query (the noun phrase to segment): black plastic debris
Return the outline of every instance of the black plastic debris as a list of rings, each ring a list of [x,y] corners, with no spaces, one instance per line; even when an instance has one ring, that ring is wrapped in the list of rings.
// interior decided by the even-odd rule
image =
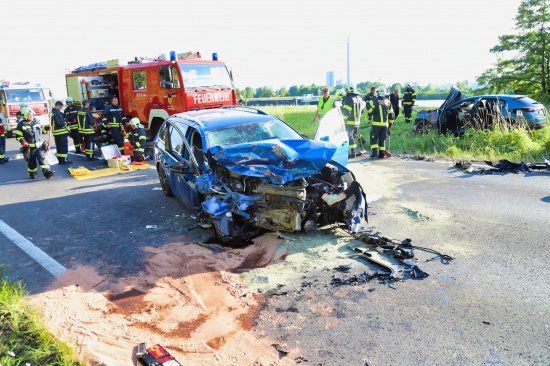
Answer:
[[[455,163],[455,167],[462,169],[465,172],[473,174],[483,174],[504,173],[510,173],[517,174],[521,172],[528,172],[544,170],[550,170],[550,159],[544,158],[544,163],[515,163],[505,159],[500,160],[496,163],[489,161],[479,162],[459,161]]]

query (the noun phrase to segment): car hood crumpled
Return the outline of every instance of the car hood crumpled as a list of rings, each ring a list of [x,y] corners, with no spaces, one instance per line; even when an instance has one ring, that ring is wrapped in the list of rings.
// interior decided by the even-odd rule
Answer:
[[[311,176],[319,172],[330,160],[337,150],[336,146],[329,142],[297,139],[279,140],[274,139],[240,144],[227,147],[210,149],[211,156],[217,163],[222,165],[232,172],[245,176],[262,177],[268,177],[272,184],[285,184],[290,181]]]

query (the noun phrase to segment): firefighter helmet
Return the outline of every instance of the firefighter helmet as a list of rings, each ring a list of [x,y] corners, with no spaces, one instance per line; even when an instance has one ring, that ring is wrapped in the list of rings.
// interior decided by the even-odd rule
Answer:
[[[339,100],[343,100],[344,99],[346,95],[346,91],[343,89],[338,89],[335,94],[336,98],[341,99]]]
[[[73,98],[71,97],[67,97],[66,99],[66,103],[73,103]]]
[[[382,86],[379,86],[376,91],[378,95],[378,96],[383,97],[387,96],[388,95],[386,91],[386,88]]]
[[[355,85],[353,83],[349,82],[345,84],[344,88],[348,90],[348,93],[354,93],[356,92]]]
[[[26,119],[29,114],[32,115],[33,115],[33,111],[30,109],[26,107],[25,107],[21,109],[21,115]]]
[[[133,117],[135,118],[133,118],[129,121],[129,125],[130,125],[136,128],[139,128],[141,124],[140,125],[140,121],[139,118]]]
[[[19,106],[21,107],[19,108],[27,108],[28,106],[29,105],[25,102],[21,102]]]

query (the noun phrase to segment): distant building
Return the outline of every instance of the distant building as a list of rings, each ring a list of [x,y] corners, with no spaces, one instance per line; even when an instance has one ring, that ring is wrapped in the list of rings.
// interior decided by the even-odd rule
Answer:
[[[344,85],[344,84],[343,80],[337,80],[336,83],[336,85]]]
[[[333,71],[328,71],[326,74],[326,85],[331,88],[335,86],[334,73]]]

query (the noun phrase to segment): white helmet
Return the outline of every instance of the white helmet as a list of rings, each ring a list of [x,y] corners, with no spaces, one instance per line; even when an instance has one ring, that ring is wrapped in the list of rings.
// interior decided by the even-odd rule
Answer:
[[[139,128],[141,125],[139,118],[135,117],[133,118],[129,121],[129,125],[136,127],[134,128]]]
[[[383,97],[389,96],[388,95],[386,91],[386,88],[382,86],[381,86],[379,87],[378,87],[376,91],[378,95],[378,96]]]

